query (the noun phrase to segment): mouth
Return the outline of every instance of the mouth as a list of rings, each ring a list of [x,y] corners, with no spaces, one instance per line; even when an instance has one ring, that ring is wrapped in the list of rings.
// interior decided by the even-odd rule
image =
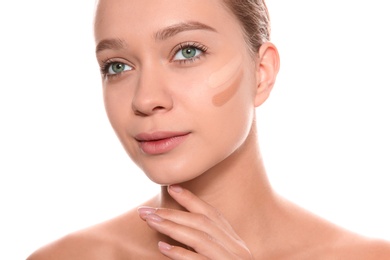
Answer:
[[[172,150],[178,146],[186,140],[190,133],[191,132],[155,132],[150,134],[146,133],[142,133],[137,135],[135,139],[138,143],[140,148],[145,154],[152,155],[157,155],[166,153]]]

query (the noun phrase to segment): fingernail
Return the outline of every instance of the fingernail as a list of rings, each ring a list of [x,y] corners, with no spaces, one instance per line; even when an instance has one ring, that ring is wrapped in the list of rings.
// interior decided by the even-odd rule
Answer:
[[[144,218],[145,217],[148,215],[149,215],[156,212],[156,209],[154,208],[142,206],[143,207],[139,207],[137,210],[140,216]]]
[[[168,250],[172,249],[173,246],[170,245],[164,242],[160,241],[159,243],[158,241],[158,247],[162,250]]]
[[[171,191],[178,193],[182,192],[182,190],[183,190],[181,186],[177,185],[170,185],[169,188]]]
[[[145,216],[146,221],[147,220],[149,220],[153,222],[162,222],[163,220],[164,219],[159,216],[155,214],[152,213]]]

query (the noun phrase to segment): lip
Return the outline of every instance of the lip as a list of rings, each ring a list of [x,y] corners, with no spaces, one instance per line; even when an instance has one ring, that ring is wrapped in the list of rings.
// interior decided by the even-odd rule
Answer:
[[[190,133],[191,132],[156,132],[152,133],[142,133],[135,136],[135,138],[138,143],[140,148],[145,154],[152,155],[156,155],[166,153],[172,150],[184,142]]]

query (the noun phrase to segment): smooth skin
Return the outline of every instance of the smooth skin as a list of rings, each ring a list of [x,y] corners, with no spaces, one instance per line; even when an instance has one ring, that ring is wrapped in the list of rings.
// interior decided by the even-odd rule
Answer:
[[[150,259],[331,259],[390,259],[390,247],[387,242],[365,238],[336,226],[306,211],[277,195],[269,184],[257,141],[255,115],[255,109],[266,101],[274,85],[279,68],[279,57],[276,47],[271,43],[264,43],[256,54],[250,52],[237,19],[221,4],[221,0],[100,0],[97,8],[95,28],[95,36],[98,47],[97,58],[103,69],[103,89],[105,105],[110,122],[128,154],[150,179],[162,186],[160,194],[134,209],[112,220],[69,235],[42,248],[30,256],[27,260]],[[159,131],[180,132],[188,136],[179,145],[168,151],[153,155],[141,146],[137,136],[143,133],[151,134]],[[209,87],[209,79],[230,61],[237,60],[237,54],[241,62],[234,79],[215,80],[225,84]],[[215,97],[227,91],[231,92],[216,104]],[[190,56],[183,56],[182,46],[187,46]]]

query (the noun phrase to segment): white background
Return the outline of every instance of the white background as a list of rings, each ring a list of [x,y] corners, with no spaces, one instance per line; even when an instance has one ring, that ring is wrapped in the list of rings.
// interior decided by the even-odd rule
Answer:
[[[68,233],[118,215],[137,205],[158,191],[159,187],[148,180],[129,160],[110,127],[103,108],[98,67],[95,61],[92,25],[94,1],[69,0],[65,1],[35,0],[20,0],[0,2],[0,211],[0,259],[24,259],[36,248]],[[366,235],[390,240],[390,194],[389,183],[390,167],[389,80],[390,60],[389,17],[386,1],[378,0],[365,1],[361,0],[268,0],[273,26],[273,42],[279,47],[282,63],[279,78],[270,99],[258,111],[258,117],[262,150],[269,175],[275,189],[293,201],[338,224]]]

